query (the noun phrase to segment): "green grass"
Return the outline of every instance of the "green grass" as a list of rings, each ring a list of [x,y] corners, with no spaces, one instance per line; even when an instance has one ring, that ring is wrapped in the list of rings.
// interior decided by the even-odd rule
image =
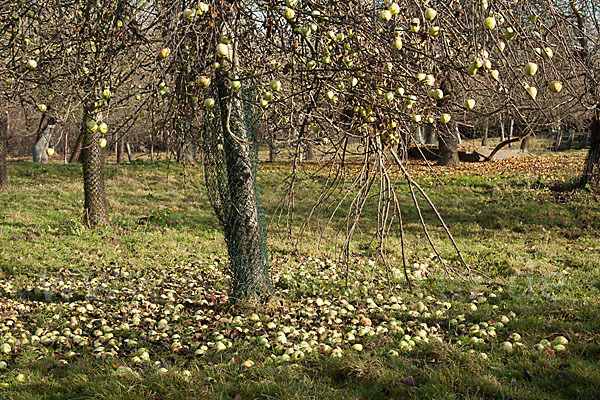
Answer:
[[[445,276],[428,246],[404,182],[398,182],[412,276],[418,288],[410,293],[403,278],[397,232],[389,240],[391,268],[389,278],[376,255],[376,196],[369,200],[352,246],[350,267],[335,263],[336,233],[344,224],[344,209],[326,225],[333,207],[329,205],[315,216],[297,248],[293,247],[301,225],[327,178],[310,165],[300,176],[291,240],[279,205],[285,186],[280,183],[289,171],[285,163],[261,167],[260,185],[269,224],[270,259],[276,294],[269,304],[231,304],[227,298],[228,282],[225,246],[205,193],[201,167],[187,168],[165,162],[107,166],[107,189],[111,219],[109,226],[89,231],[80,222],[83,199],[80,167],[9,162],[11,185],[0,193],[0,343],[11,343],[11,350],[0,357],[8,365],[0,371],[0,399],[140,399],[253,398],[384,399],[391,398],[454,399],[591,399],[600,397],[600,320],[598,316],[600,284],[600,205],[598,196],[590,192],[562,193],[550,190],[557,183],[573,180],[585,154],[575,151],[565,156],[546,156],[528,164],[524,161],[435,169],[446,186],[441,186],[417,165],[410,167],[444,217],[469,265],[488,275],[465,281]],[[458,267],[457,256],[431,211],[424,211],[430,233],[444,259]],[[563,352],[533,350],[542,339],[552,340],[561,334],[570,340]],[[428,341],[402,347],[405,334],[413,341],[423,329]],[[508,320],[492,338],[484,324],[495,324],[505,316]],[[501,349],[505,340],[524,344],[509,355]],[[288,348],[300,359],[283,361],[280,354]],[[323,344],[339,348],[341,357],[332,357]],[[149,361],[135,359],[142,348],[147,349]],[[278,342],[279,331],[286,334],[286,343]],[[217,341],[226,345],[222,352],[214,348]],[[358,342],[364,346],[361,352],[350,347]],[[241,365],[246,360],[254,361],[252,368]],[[258,342],[263,335],[270,347]],[[473,344],[472,335],[484,340]],[[419,279],[417,268],[427,273]],[[139,325],[132,316],[140,313]]]

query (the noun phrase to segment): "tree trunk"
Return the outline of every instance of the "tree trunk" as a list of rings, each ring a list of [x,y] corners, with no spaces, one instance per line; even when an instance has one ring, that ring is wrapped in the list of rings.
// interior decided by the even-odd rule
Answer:
[[[500,115],[500,122],[501,138],[501,142],[504,142],[506,138],[505,135],[505,127],[504,120],[502,115]]]
[[[514,120],[512,117],[510,120],[508,135],[508,140],[511,140],[514,132]],[[512,148],[512,143],[509,143],[509,148]]]
[[[98,142],[99,137],[98,132],[92,132],[87,128],[86,121],[93,116],[88,114],[87,108],[84,112],[84,117],[82,127],[83,140],[82,153],[83,162],[84,196],[85,200],[84,209],[84,220],[88,226],[104,225],[108,222],[108,218],[105,189],[105,180],[104,157]]]
[[[127,154],[129,162],[130,163],[134,162],[133,161],[133,158],[131,148],[129,143],[127,141],[126,146]]]
[[[521,141],[520,150],[525,153],[529,152],[530,142],[531,136],[527,136]]]
[[[310,162],[314,161],[314,145],[311,140],[306,144],[305,149],[306,158],[305,156],[306,161]]]
[[[596,108],[590,128],[590,142],[591,146],[586,160],[584,172],[582,176],[581,183],[583,185],[590,185],[596,187],[600,187],[600,108]]]
[[[277,161],[277,158],[279,153],[279,149],[277,145],[273,139],[272,138],[269,142],[269,162],[273,163]]]
[[[123,160],[124,147],[125,139],[123,135],[121,135],[121,137],[117,140],[116,159],[117,164],[121,164]]]
[[[437,134],[435,130],[432,126],[428,124],[427,126],[426,135],[426,144],[431,145],[436,144],[437,138]]]
[[[63,145],[63,163],[66,164],[68,163],[68,139],[69,135],[67,130],[66,129],[64,130],[65,134]]]
[[[439,145],[438,165],[445,166],[455,166],[459,165],[458,146],[458,139],[454,133],[453,134],[453,129],[449,129],[448,134],[444,135],[439,135]]]
[[[421,126],[419,126],[418,128],[417,126],[416,137],[416,141],[417,145],[421,145],[425,144],[425,141],[423,135],[423,130]]]
[[[9,122],[8,111],[5,115],[0,115],[0,187],[5,186],[8,182],[7,162],[8,150],[8,136]]]
[[[484,133],[482,141],[482,145],[483,147],[487,147],[488,146],[488,142],[489,128],[488,121],[486,118],[486,121],[484,129]]]
[[[33,148],[32,153],[34,163],[47,163],[48,159],[48,156],[46,152],[48,148],[50,139],[52,135],[53,130],[55,126],[55,121],[52,117],[47,121],[47,125],[43,128],[43,132],[40,136]]]
[[[266,230],[260,225],[256,181],[256,169],[253,163],[254,139],[251,130],[251,123],[248,111],[244,109],[239,93],[232,93],[227,86],[227,72],[222,68],[217,71],[216,83],[221,125],[223,136],[223,153],[227,175],[228,204],[222,223],[227,244],[232,274],[232,296],[239,299],[251,297],[263,298],[270,293],[271,287],[266,250]]]
[[[72,152],[69,158],[69,163],[73,163],[80,160],[80,156],[82,147],[83,139],[83,130],[78,136],[76,140],[76,142]]]

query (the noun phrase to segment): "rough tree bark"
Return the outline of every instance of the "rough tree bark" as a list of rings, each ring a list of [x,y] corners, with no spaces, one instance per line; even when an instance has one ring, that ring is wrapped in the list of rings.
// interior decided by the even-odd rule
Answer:
[[[82,127],[82,152],[83,166],[84,188],[84,221],[90,226],[104,225],[108,222],[108,218],[105,188],[105,180],[104,157],[98,142],[99,136],[97,132],[93,132],[88,129],[86,123],[88,119],[92,117],[86,108],[84,115]]]
[[[5,186],[8,182],[7,162],[8,150],[8,129],[9,122],[8,113],[0,116],[0,187]]]
[[[123,135],[122,135],[118,138],[117,142],[116,155],[116,161],[118,164],[122,163],[123,159],[123,155],[125,151],[125,145],[124,147],[125,139]]]
[[[83,133],[85,132],[81,131],[76,140],[76,142],[69,158],[69,163],[73,163],[80,160],[81,151],[82,147],[83,139]]]
[[[438,141],[439,154],[438,155],[438,164],[444,166],[455,166],[459,165],[458,146],[459,142],[458,131],[455,123],[452,119],[449,123],[443,125],[438,131],[439,136]],[[438,106],[443,110],[452,114],[453,109],[452,104],[454,94],[454,90],[452,78],[452,72],[448,71],[445,75],[440,85],[440,88],[445,95],[443,99],[438,101]]]
[[[590,142],[591,146],[586,160],[584,172],[581,179],[581,185],[592,185],[595,187],[600,187],[600,108],[596,107],[590,128]]]
[[[489,122],[487,118],[486,119],[484,130],[484,133],[482,141],[482,146],[487,148],[488,144],[489,126],[488,122]]]
[[[234,298],[264,297],[270,293],[271,285],[266,258],[263,254],[262,240],[265,234],[259,224],[259,215],[255,193],[256,178],[252,162],[252,137],[239,93],[232,93],[227,84],[228,79],[227,72],[222,68],[217,70],[216,84],[220,113],[221,128],[223,132],[225,161],[227,173],[227,184],[230,204],[229,211],[223,226],[233,275],[232,280],[232,294]],[[233,65],[235,71],[235,59]]]
[[[42,132],[39,136],[32,150],[33,163],[47,163],[48,157],[46,151],[48,148],[50,139],[55,126],[55,121],[53,118],[49,118],[46,125],[42,130]]]
[[[272,138],[271,138],[268,143],[269,147],[269,162],[273,163],[277,161],[277,158],[280,151],[277,144],[276,144],[274,139]]]

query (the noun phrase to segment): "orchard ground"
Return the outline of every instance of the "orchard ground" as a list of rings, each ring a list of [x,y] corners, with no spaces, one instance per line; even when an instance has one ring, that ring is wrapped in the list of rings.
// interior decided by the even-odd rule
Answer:
[[[9,163],[11,184],[0,195],[0,399],[52,399],[317,398],[321,399],[450,398],[586,399],[600,397],[600,303],[600,198],[592,192],[564,190],[580,171],[585,155],[582,151],[449,168],[433,167],[442,183],[429,175],[427,166],[415,162],[409,167],[430,195],[450,227],[469,265],[485,274],[464,281],[446,276],[428,247],[405,183],[399,182],[414,292],[409,292],[399,260],[400,243],[395,234],[387,246],[393,255],[387,272],[376,255],[376,195],[367,206],[360,232],[352,245],[353,256],[349,268],[332,262],[336,232],[345,222],[343,211],[328,224],[331,208],[319,213],[294,250],[279,203],[288,164],[264,164],[260,170],[260,186],[267,215],[274,296],[268,304],[231,304],[227,297],[228,282],[224,242],[202,186],[202,168],[163,162],[136,162],[130,165],[107,164],[107,188],[111,218],[109,226],[90,231],[80,224],[83,198],[80,165]],[[297,189],[297,213],[290,230],[295,234],[326,179],[316,165],[304,164]],[[431,212],[424,211],[430,233],[444,258],[458,268],[457,256]]]

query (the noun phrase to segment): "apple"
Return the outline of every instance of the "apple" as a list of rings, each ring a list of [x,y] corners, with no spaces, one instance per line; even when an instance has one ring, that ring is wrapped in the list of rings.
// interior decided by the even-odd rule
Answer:
[[[490,71],[491,76],[496,80],[499,81],[499,71],[495,69],[494,69]]]
[[[525,89],[529,95],[534,101],[537,95],[537,91],[536,87],[531,86],[527,86]]]
[[[104,138],[100,138],[98,142],[100,148],[105,148],[107,144],[107,140]]]
[[[562,89],[562,83],[556,80],[549,83],[549,88],[552,92],[557,93],[559,93]]]
[[[410,26],[410,30],[414,33],[418,33],[420,30],[420,20],[417,18],[412,18],[411,21]]]
[[[467,99],[464,104],[467,109],[471,110],[475,107],[476,101],[473,99]]]
[[[469,64],[468,69],[468,73],[472,75],[476,75],[477,74],[479,69],[476,64],[477,63],[473,62]]]
[[[435,9],[431,8],[427,8],[425,11],[424,16],[426,20],[431,21],[436,18],[437,14],[437,12]]]
[[[502,350],[505,352],[510,354],[511,353],[514,351],[513,346],[511,342],[506,341],[502,343]]]
[[[562,344],[555,344],[557,345],[553,346],[553,350],[556,352],[562,352],[566,350],[566,347]]]
[[[200,15],[207,13],[209,10],[209,5],[203,2],[200,2],[198,5],[198,9],[197,14]]]
[[[503,36],[506,41],[511,40],[515,37],[515,33],[512,27],[507,27],[505,31]]]
[[[44,104],[38,104],[38,110],[39,108],[40,112],[45,113],[47,110],[47,106]]]
[[[111,96],[111,92],[109,88],[104,88],[101,93],[101,97],[106,100],[107,98],[108,100]]]
[[[35,70],[37,67],[37,61],[32,59],[31,59],[27,61],[27,68],[31,70]]]
[[[352,345],[352,349],[359,352],[363,350],[363,345],[359,343]]]
[[[390,12],[392,15],[396,15],[400,13],[400,8],[398,4],[394,2],[395,3],[390,4],[389,8],[388,8]]]
[[[166,59],[170,54],[171,52],[170,48],[166,47],[160,50],[159,55],[162,59]]]
[[[6,84],[8,85],[12,85],[13,81],[13,79],[11,78],[7,78],[5,81]]]
[[[286,0],[285,2],[288,7],[296,7],[298,3],[298,0]]]
[[[336,38],[340,41],[344,41],[345,37],[344,33],[341,32],[337,34]]]
[[[268,108],[269,106],[269,102],[267,100],[261,99],[259,103],[260,106],[264,109]]]
[[[553,52],[552,48],[546,46],[542,52],[542,56],[547,59],[551,59],[553,56]]]
[[[440,115],[440,121],[445,124],[451,121],[451,115],[449,114],[445,113]]]
[[[316,65],[316,61],[314,60],[310,60],[306,65],[308,69],[314,69]]]
[[[428,74],[427,76],[426,74],[426,80],[425,78],[424,84],[429,87],[432,87],[435,83],[435,78],[432,74]]]
[[[438,26],[432,26],[429,30],[429,35],[433,37],[437,37],[438,36],[440,31],[440,27]]]
[[[250,368],[254,366],[256,364],[253,361],[248,359],[249,360],[245,360],[242,364],[243,367]]]
[[[98,129],[98,124],[93,120],[91,119],[86,122],[86,125],[89,131],[94,132]]]
[[[439,100],[443,99],[444,95],[443,91],[440,89],[437,89],[429,91],[428,96],[433,99],[438,100]]]
[[[418,73],[416,76],[416,77],[418,81],[422,81],[426,79],[427,77],[428,76],[424,73]]]
[[[489,59],[485,59],[483,62],[483,67],[488,70],[490,70],[492,68],[492,64],[490,60]]]
[[[282,86],[281,81],[277,80],[274,80],[270,82],[270,88],[274,91],[276,92],[280,90]]]
[[[204,106],[209,109],[212,109],[215,105],[215,100],[211,98],[206,98],[204,102]]]
[[[208,87],[210,85],[211,81],[211,79],[205,76],[200,76],[202,77],[198,78],[198,84],[204,88]]]
[[[391,20],[392,16],[392,14],[389,10],[385,9],[380,12],[379,17],[382,22],[386,22]]]
[[[495,29],[496,25],[496,20],[493,16],[489,16],[484,19],[484,25],[485,29],[490,30],[491,30]]]
[[[98,126],[98,131],[103,134],[106,134],[108,131],[108,126],[105,122],[101,122]]]
[[[499,41],[498,43],[498,47],[500,51],[504,51],[505,47],[506,47],[506,43],[503,41]]]
[[[293,20],[295,17],[295,11],[291,8],[286,8],[284,12],[284,17],[288,20]]]
[[[188,21],[191,22],[193,21],[195,12],[194,10],[187,8],[183,10],[183,18]]]
[[[399,51],[402,49],[403,43],[400,37],[396,37],[394,40],[393,44],[394,50],[395,48],[398,52]]]
[[[387,102],[392,102],[394,99],[394,93],[392,92],[388,92],[385,94],[385,98]]]
[[[46,154],[50,157],[50,156],[54,155],[55,151],[52,147],[48,147],[46,150]]]
[[[568,339],[563,336],[557,336],[552,343],[555,345],[563,345],[563,346],[568,344]]]
[[[223,58],[227,57],[229,54],[229,49],[227,45],[223,43],[219,43],[217,46],[216,50],[218,55]]]
[[[404,96],[405,90],[404,88],[400,87],[401,88],[397,88],[395,92],[396,92],[396,94],[400,96]]]
[[[241,82],[237,80],[231,82],[231,86],[233,90],[239,90],[241,87]]]
[[[538,67],[536,63],[530,62],[528,63],[527,63],[524,69],[524,70],[527,75],[533,76],[537,73]]]
[[[335,96],[335,94],[332,90],[328,90],[330,91],[327,91],[326,95],[329,100],[333,100]]]
[[[273,98],[273,93],[270,91],[266,91],[262,93],[262,98],[267,101],[271,101]]]
[[[417,123],[420,123],[422,119],[422,116],[418,114],[414,114],[412,117],[413,121]]]

